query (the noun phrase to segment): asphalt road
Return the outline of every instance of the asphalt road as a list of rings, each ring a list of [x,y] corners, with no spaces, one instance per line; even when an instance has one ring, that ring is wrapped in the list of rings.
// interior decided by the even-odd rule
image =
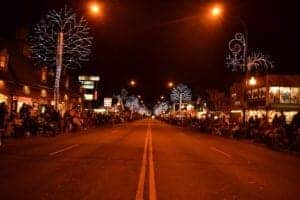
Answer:
[[[245,141],[239,141],[202,134],[189,130],[172,126],[153,120],[143,120],[143,121],[96,129],[83,133],[77,134],[61,135],[54,138],[39,137],[10,141],[0,151],[0,199],[57,199],[130,199],[172,199],[264,199],[300,199],[300,157],[284,153],[276,152],[262,146],[255,145]]]

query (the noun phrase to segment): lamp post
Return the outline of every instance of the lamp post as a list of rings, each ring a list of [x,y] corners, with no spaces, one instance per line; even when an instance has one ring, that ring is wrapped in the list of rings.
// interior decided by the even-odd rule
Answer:
[[[129,84],[131,87],[135,87],[136,85],[136,81],[133,79],[131,79],[129,83]],[[131,114],[130,112],[131,118],[130,116],[131,120],[133,118],[133,114],[134,104],[135,103],[131,102]],[[140,94],[139,96],[138,94],[138,98],[141,98]]]
[[[179,116],[182,121],[182,114],[181,110],[182,104],[182,95],[184,94],[180,93],[179,96]]]

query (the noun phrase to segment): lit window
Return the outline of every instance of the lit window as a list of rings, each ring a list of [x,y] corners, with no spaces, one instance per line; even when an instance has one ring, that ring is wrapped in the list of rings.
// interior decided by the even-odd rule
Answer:
[[[290,103],[291,101],[291,88],[289,87],[280,87],[280,103]]]
[[[0,80],[0,89],[3,89],[5,85],[5,84],[4,80]]]
[[[275,87],[273,86],[269,88],[269,92],[270,102],[273,103],[279,103],[280,98],[279,91],[279,87]]]
[[[266,96],[266,89],[267,88],[263,87],[259,89],[259,97],[261,98],[265,98]]]
[[[41,92],[41,97],[45,97],[43,98],[47,97],[47,91],[44,89],[42,89]]]
[[[1,51],[0,54],[0,69],[1,71],[5,71],[6,69],[8,64],[8,60],[9,54],[8,54],[6,49],[5,49]]]
[[[84,94],[84,99],[87,100],[93,100],[93,94]]]
[[[44,82],[48,81],[47,80],[47,69],[45,68],[42,69],[41,80]]]
[[[30,89],[29,86],[26,86],[26,84],[23,88],[23,92],[27,95],[31,94],[30,93]]]
[[[293,87],[292,89],[291,87],[291,103],[295,103],[300,104],[300,88]]]

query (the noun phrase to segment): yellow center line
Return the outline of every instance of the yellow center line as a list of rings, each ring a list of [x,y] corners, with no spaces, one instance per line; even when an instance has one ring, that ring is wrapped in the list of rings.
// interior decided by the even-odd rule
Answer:
[[[144,150],[142,159],[142,163],[140,172],[138,186],[136,195],[135,199],[138,200],[143,200],[144,187],[146,171],[147,157],[148,141],[149,136],[149,132],[147,131],[145,142]]]
[[[145,142],[144,151],[142,161],[141,170],[140,172],[138,186],[135,200],[143,200],[144,198],[143,194],[144,196],[145,178],[146,174],[147,160],[149,164],[149,174],[148,172],[149,180],[149,200],[156,200],[156,195],[155,176],[154,166],[153,155],[152,138],[152,134],[150,125],[148,122],[147,132]]]
[[[154,164],[153,160],[153,156],[152,139],[152,134],[151,129],[149,124],[148,128],[149,127],[148,131],[149,131],[149,163],[149,199],[152,200],[156,200],[156,194],[155,179]]]

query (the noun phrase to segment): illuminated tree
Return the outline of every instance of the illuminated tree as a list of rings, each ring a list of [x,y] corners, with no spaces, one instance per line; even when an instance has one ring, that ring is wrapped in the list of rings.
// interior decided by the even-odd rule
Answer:
[[[89,29],[87,21],[83,17],[79,18],[76,15],[72,10],[67,7],[65,7],[59,10],[51,10],[39,23],[34,26],[32,34],[29,36],[28,40],[32,54],[32,58],[38,66],[43,65],[56,70],[54,90],[54,100],[57,108],[59,100],[59,87],[62,68],[74,69],[81,68],[83,62],[88,60],[91,53],[92,39],[89,35]]]
[[[172,102],[178,103],[178,102],[182,101],[184,102],[191,101],[192,95],[191,89],[186,85],[182,84],[179,84],[174,88],[173,89],[170,96]]]
[[[155,105],[154,110],[154,114],[157,116],[167,112],[169,110],[169,106],[170,107],[168,102],[159,102]]]
[[[125,107],[126,107],[133,112],[137,111],[139,108],[140,107],[138,98],[134,96],[129,96],[129,98],[128,96],[126,100]]]
[[[123,102],[127,102],[126,101],[128,95],[128,91],[127,90],[123,88],[122,90],[121,88],[121,94],[120,95],[123,101]]]
[[[192,95],[191,89],[187,86],[183,84],[178,84],[172,91],[170,97],[172,102],[175,103],[179,103],[179,106],[180,118],[181,116],[182,102],[186,102],[191,101]]]

